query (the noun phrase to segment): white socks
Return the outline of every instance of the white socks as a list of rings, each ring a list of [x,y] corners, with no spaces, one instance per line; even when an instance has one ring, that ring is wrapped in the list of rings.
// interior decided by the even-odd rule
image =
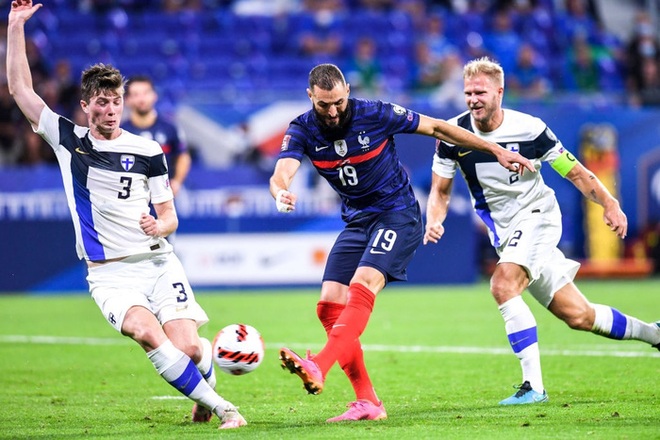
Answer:
[[[175,347],[170,340],[168,340],[157,348],[147,353],[147,355],[160,375],[169,383],[180,392],[201,405],[214,411],[222,412],[228,409],[233,409],[234,406],[219,396],[204,378],[192,360],[184,353]]]
[[[534,317],[531,311],[520,295],[516,296],[499,306],[499,309],[505,322],[505,329],[512,349],[520,361],[522,370],[523,382],[528,381],[534,391],[541,393],[544,392],[537,335],[537,325]]]
[[[645,323],[636,318],[625,315],[616,309],[608,306],[597,304],[591,304],[595,311],[595,317],[592,332],[606,337],[611,339],[624,340],[630,339],[643,341],[653,345],[660,343],[660,328],[654,323]]]

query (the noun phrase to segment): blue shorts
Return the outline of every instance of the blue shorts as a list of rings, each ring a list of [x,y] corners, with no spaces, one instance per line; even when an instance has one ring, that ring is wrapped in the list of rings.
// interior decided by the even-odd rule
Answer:
[[[365,266],[375,268],[385,276],[386,282],[407,280],[406,268],[422,241],[423,235],[423,225],[420,207],[416,205],[403,210],[369,214],[365,214],[347,224],[345,228],[339,235],[328,257],[322,281],[334,281],[345,285],[349,284],[358,267]]]

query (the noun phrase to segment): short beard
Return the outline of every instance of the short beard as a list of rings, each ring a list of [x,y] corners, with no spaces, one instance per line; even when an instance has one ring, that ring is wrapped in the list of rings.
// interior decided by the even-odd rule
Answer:
[[[351,109],[349,104],[346,109],[340,117],[338,122],[336,126],[331,126],[325,123],[324,118],[319,114],[315,108],[313,108],[317,121],[318,120],[320,127],[323,132],[333,136],[339,135],[343,133],[346,125],[351,115]]]

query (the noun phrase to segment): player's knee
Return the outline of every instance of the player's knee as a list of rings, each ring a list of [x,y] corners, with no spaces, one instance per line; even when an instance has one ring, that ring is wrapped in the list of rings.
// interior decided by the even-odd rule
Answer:
[[[177,348],[183,352],[189,357],[196,363],[200,362],[203,356],[203,350],[200,344],[197,344],[193,342],[188,342],[184,343],[178,343]]]
[[[593,326],[593,319],[590,315],[588,309],[582,309],[574,311],[563,319],[566,324],[572,329],[584,331],[590,331]]]
[[[151,351],[159,346],[162,333],[159,328],[159,331],[147,326],[137,326],[129,327],[125,326],[122,330],[123,333],[135,341],[147,351]]]
[[[492,279],[490,286],[491,294],[498,304],[502,304],[507,301],[519,295],[522,290],[517,286],[509,281],[501,278],[497,279]]]

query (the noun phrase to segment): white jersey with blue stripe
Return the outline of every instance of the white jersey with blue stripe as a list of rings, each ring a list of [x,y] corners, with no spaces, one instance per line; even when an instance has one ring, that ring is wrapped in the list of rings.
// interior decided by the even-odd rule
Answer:
[[[496,248],[505,242],[520,221],[534,214],[539,213],[549,220],[561,222],[561,215],[554,191],[544,183],[540,171],[542,161],[552,163],[564,150],[561,143],[541,119],[513,110],[505,109],[502,124],[492,132],[480,132],[474,125],[469,111],[447,121],[462,127],[489,141],[497,143],[504,148],[514,151],[531,160],[537,173],[526,172],[521,176],[502,167],[493,155],[469,149],[442,141],[436,142],[436,152],[434,156],[433,172],[442,177],[453,178],[459,166],[468,185],[475,211],[488,227],[491,242]]]
[[[76,239],[76,250],[79,258],[94,261],[98,261],[146,253],[160,253],[170,251],[171,247],[164,238],[147,236],[140,227],[139,221],[143,213],[149,213],[149,203],[163,203],[173,198],[163,152],[158,143],[124,131],[114,140],[99,140],[89,135],[89,128],[79,126],[45,107],[41,115],[37,131],[53,148],[58,159],[68,203],[74,226]]]

